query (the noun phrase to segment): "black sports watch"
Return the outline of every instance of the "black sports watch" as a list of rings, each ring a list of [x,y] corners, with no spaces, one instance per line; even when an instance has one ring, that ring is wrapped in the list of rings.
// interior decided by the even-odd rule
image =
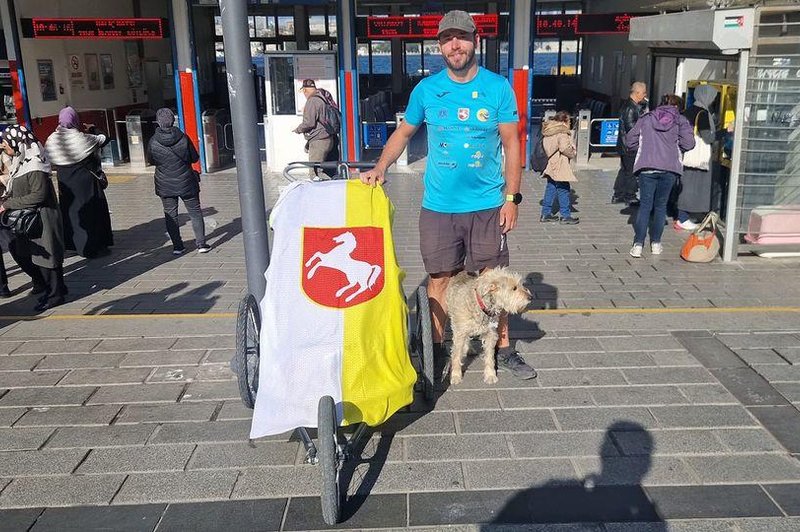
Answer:
[[[511,194],[507,194],[505,198],[506,201],[510,201],[514,203],[515,205],[519,205],[522,201],[523,197],[522,194],[518,192],[519,193]]]

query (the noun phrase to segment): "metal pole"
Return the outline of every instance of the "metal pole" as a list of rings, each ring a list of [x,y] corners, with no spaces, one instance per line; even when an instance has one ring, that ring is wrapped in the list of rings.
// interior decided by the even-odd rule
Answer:
[[[269,243],[259,149],[258,117],[247,18],[247,0],[220,0],[220,9],[224,38],[224,49],[236,159],[240,205],[244,242],[245,260],[249,292],[260,301],[265,292],[265,272],[269,262]]]
[[[739,243],[737,212],[738,203],[741,198],[739,192],[739,182],[740,168],[742,164],[742,147],[745,141],[744,137],[745,105],[747,89],[747,82],[749,67],[749,50],[740,50],[735,123],[735,138],[731,160],[731,165],[729,177],[728,192],[723,251],[723,262],[731,262],[737,255],[737,250]]]

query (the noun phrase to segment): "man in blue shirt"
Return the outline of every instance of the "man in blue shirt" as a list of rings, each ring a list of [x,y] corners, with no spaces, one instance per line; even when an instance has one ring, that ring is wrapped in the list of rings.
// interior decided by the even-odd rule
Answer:
[[[395,162],[423,121],[427,123],[428,155],[419,225],[421,254],[430,279],[427,287],[432,315],[434,351],[437,356],[446,356],[442,338],[447,312],[444,294],[451,277],[466,267],[470,272],[509,264],[506,234],[516,226],[520,193],[521,169],[517,106],[511,86],[506,79],[478,66],[474,55],[479,39],[474,22],[467,12],[455,10],[445,14],[438,27],[438,40],[447,69],[422,80],[412,91],[404,120],[389,139],[374,169],[361,175],[363,182],[371,185],[382,184],[387,167]],[[523,379],[536,378],[536,373],[510,345],[507,315],[500,315],[498,329],[499,337],[497,355],[498,366]],[[502,151],[505,151],[505,176],[501,167]]]

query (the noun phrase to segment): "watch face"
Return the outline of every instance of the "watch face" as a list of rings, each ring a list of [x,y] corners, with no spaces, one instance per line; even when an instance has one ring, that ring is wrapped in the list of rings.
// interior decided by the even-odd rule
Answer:
[[[515,193],[514,196],[513,202],[518,205],[519,204],[522,202],[522,194],[520,193]]]

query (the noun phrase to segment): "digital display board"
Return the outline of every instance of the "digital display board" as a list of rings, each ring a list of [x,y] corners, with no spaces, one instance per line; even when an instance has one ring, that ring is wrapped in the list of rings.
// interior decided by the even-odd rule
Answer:
[[[608,119],[595,119],[591,121],[590,134],[590,145],[596,147],[616,147],[619,134],[619,119],[615,118]]]
[[[21,20],[23,37],[39,39],[112,39],[116,40],[135,39],[161,39],[166,37],[164,20],[159,18],[117,18],[99,19],[77,18],[34,18]]]
[[[647,16],[655,13],[608,13],[604,14],[570,14],[536,15],[536,36],[572,37],[582,35],[599,34],[627,34],[630,30],[630,20],[634,17]]]
[[[412,17],[394,16],[387,17],[371,16],[367,17],[367,38],[374,39],[409,38],[436,39],[438,28],[442,15],[424,15]],[[498,35],[499,18],[497,14],[472,15],[479,35],[483,37],[494,37]]]

